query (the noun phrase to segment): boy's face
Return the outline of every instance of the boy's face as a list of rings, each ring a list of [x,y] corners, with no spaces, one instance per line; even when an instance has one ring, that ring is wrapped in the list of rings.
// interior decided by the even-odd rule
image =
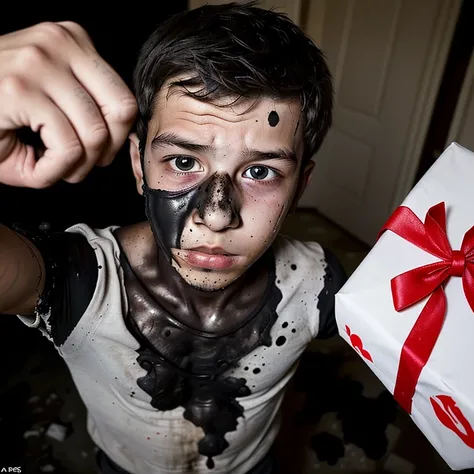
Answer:
[[[154,115],[149,124],[144,160],[146,182],[149,188],[175,193],[189,191],[198,197],[182,222],[176,245],[169,244],[173,265],[189,285],[206,290],[215,290],[225,287],[244,273],[265,251],[273,241],[290,207],[303,191],[312,169],[312,161],[301,174],[301,162],[303,150],[303,125],[299,123],[300,105],[298,101],[282,101],[265,98],[249,101],[241,101],[229,106],[233,98],[210,104],[184,95],[181,90],[164,87],[157,97]],[[143,178],[136,136],[131,136],[132,164],[139,192],[142,192]],[[159,223],[165,232],[177,221]]]

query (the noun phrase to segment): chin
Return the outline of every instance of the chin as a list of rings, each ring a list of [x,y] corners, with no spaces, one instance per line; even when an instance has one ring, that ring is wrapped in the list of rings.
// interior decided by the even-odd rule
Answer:
[[[235,279],[226,278],[227,281],[219,283],[214,283],[215,280],[205,279],[206,278],[201,279],[187,278],[183,275],[181,275],[182,279],[190,286],[195,289],[202,291],[209,292],[219,291],[225,288],[232,283]]]
[[[185,282],[191,287],[197,290],[204,292],[208,292],[208,293],[221,291],[221,290],[225,288],[225,286],[217,287],[213,285],[210,285],[205,283],[189,282]]]

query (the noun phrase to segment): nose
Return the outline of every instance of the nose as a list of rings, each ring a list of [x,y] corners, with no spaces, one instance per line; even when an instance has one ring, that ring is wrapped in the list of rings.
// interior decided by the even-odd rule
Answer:
[[[194,222],[198,224],[204,224],[211,230],[215,232],[238,227],[240,220],[238,201],[236,192],[231,179],[228,174],[222,174],[216,173],[206,182],[202,186],[200,194],[198,198],[194,215]]]

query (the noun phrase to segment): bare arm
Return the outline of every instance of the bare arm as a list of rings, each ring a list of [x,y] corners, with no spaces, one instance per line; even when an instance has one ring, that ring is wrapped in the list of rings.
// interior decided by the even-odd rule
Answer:
[[[36,305],[39,295],[43,292],[45,276],[44,262],[38,250],[29,240],[5,226],[0,224],[0,313],[11,314],[32,314]]]
[[[0,183],[12,186],[36,188],[44,188],[62,180],[71,183],[81,182],[94,166],[103,166],[111,163],[128,135],[137,111],[137,105],[134,96],[120,77],[99,55],[86,32],[80,25],[70,22],[55,23],[47,22],[5,35],[0,36]],[[28,239],[0,224],[0,313],[19,314],[32,314],[45,284],[45,272],[44,263],[39,251]],[[23,141],[17,131],[26,127],[39,134],[44,145],[38,149]]]

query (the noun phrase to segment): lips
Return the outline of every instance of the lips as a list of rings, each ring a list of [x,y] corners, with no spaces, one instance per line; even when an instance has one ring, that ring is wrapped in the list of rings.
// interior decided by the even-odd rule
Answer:
[[[465,444],[471,448],[474,448],[474,430],[465,416],[452,397],[447,395],[438,395],[436,396],[430,397],[431,404],[436,415],[440,422],[455,433]]]
[[[209,247],[202,246],[192,249],[184,250],[180,252],[180,257],[191,266],[199,268],[215,270],[223,270],[228,269],[234,265],[237,262],[238,256],[228,253],[225,249],[218,247]]]
[[[221,247],[213,247],[202,246],[187,250],[197,252],[213,255],[220,255],[235,256]]]
[[[346,332],[350,338],[350,341],[352,345],[361,355],[363,357],[371,362],[373,362],[373,360],[371,354],[364,348],[362,339],[356,334],[351,333],[351,331],[350,327],[346,325],[345,328]]]

